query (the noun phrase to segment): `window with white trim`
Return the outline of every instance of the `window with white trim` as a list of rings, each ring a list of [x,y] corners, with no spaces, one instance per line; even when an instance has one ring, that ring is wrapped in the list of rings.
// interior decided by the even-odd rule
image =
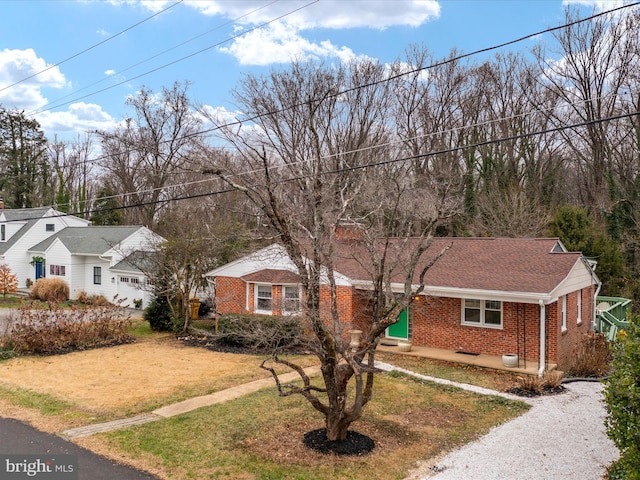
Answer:
[[[299,286],[283,286],[283,313],[288,314],[293,314],[300,313],[301,309],[301,294]]]
[[[502,302],[492,300],[462,299],[462,324],[466,325],[487,327],[494,328],[502,328]]]
[[[256,312],[265,313],[271,314],[272,310],[272,285],[256,285],[255,292],[255,308]]]
[[[567,296],[565,295],[563,296],[562,297],[562,331],[566,331],[567,329]]]
[[[45,224],[45,231],[48,232],[54,232],[55,230],[55,224]]]
[[[577,291],[577,322],[579,325],[582,321],[581,315],[582,305],[582,290]]]
[[[7,225],[4,224],[0,225],[0,241],[6,241],[6,226]]]

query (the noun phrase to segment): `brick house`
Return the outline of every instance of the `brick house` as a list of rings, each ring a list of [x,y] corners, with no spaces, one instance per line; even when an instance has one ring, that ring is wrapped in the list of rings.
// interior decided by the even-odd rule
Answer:
[[[570,366],[572,354],[582,335],[593,328],[596,296],[600,285],[592,264],[581,253],[568,252],[558,239],[470,238],[434,238],[432,244],[422,257],[425,264],[447,245],[452,246],[425,275],[425,289],[401,315],[399,322],[389,327],[386,333],[386,341],[409,340],[415,345],[475,354],[502,355],[506,353],[518,354],[521,359],[538,362],[541,372],[547,365],[556,364],[560,370]],[[271,315],[292,314],[301,312],[302,294],[295,268],[281,245],[275,244],[209,272],[206,276],[214,280],[217,310],[221,313],[250,313]],[[367,329],[369,306],[368,290],[371,283],[365,264],[357,253],[357,240],[335,241],[334,248],[340,258],[335,269],[340,317],[344,321],[345,329],[354,328]],[[393,287],[401,291],[402,284],[400,275]]]

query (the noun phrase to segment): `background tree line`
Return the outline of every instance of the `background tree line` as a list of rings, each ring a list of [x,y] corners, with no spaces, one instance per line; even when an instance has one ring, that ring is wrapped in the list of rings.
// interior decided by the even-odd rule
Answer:
[[[8,208],[56,205],[58,209],[90,218],[97,224],[144,224],[165,236],[190,234],[228,246],[238,238],[264,239],[278,234],[268,222],[268,212],[232,187],[238,180],[214,174],[222,171],[241,176],[248,148],[258,155],[277,156],[280,165],[269,167],[269,181],[288,181],[303,173],[310,154],[322,159],[323,181],[334,175],[336,195],[345,195],[352,219],[364,217],[370,209],[370,189],[388,187],[392,178],[400,189],[410,186],[447,198],[447,212],[435,225],[436,235],[536,236],[559,235],[569,249],[578,249],[599,261],[598,273],[605,282],[604,292],[638,298],[638,214],[640,207],[640,151],[639,34],[640,14],[636,11],[576,23],[576,11],[566,9],[567,28],[556,30],[551,40],[525,53],[498,53],[489,58],[460,57],[456,51],[438,59],[425,46],[413,45],[391,66],[369,61],[338,67],[317,63],[296,63],[264,77],[247,76],[234,92],[245,121],[229,126],[189,101],[187,83],[177,83],[156,93],[144,88],[127,102],[131,115],[115,131],[91,133],[70,143],[46,138],[38,123],[18,111],[0,110],[0,192]],[[317,152],[301,149],[301,128],[315,132]],[[425,207],[413,198],[414,214]],[[246,174],[256,184],[265,180]],[[417,221],[413,233],[421,231]],[[355,179],[366,178],[364,186]]]

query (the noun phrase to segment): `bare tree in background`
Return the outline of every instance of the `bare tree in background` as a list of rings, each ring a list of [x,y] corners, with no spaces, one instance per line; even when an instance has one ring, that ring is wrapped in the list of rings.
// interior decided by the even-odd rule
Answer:
[[[429,184],[417,185],[410,164],[393,165],[400,150],[388,142],[396,139],[389,123],[389,88],[382,65],[365,61],[340,67],[294,63],[288,71],[274,72],[266,78],[248,76],[234,93],[245,115],[254,120],[240,127],[220,125],[220,135],[239,152],[237,156],[215,172],[231,186],[244,193],[262,213],[297,268],[304,298],[303,317],[313,333],[315,353],[321,362],[322,385],[315,385],[299,366],[275,356],[274,361],[288,366],[300,374],[304,386],[278,384],[282,395],[301,394],[323,415],[329,440],[345,439],[349,425],[361,417],[363,408],[373,396],[375,350],[383,330],[398,320],[398,316],[420,289],[418,267],[436,224],[446,213],[446,200],[431,193]],[[371,275],[369,326],[360,345],[352,350],[346,337],[350,319],[340,318],[334,265],[349,260],[365,266]],[[340,248],[340,224],[355,222],[361,248],[350,251]],[[329,293],[330,301],[321,301],[320,291]]]
[[[598,17],[588,22],[575,23],[554,33],[558,48],[550,51],[541,47],[534,50],[545,86],[562,100],[554,114],[556,125],[567,125],[584,122],[586,125],[562,131],[563,139],[570,148],[572,156],[576,159],[574,166],[579,172],[582,183],[582,203],[597,211],[605,209],[610,200],[613,175],[612,152],[613,146],[611,142],[616,122],[598,121],[613,116],[619,112],[620,99],[629,75],[629,66],[633,63],[634,47],[638,40],[638,24],[627,20],[626,13]],[[565,23],[575,22],[578,18],[578,10],[567,7]]]
[[[188,84],[175,83],[171,89],[164,88],[158,95],[144,87],[136,96],[127,99],[127,105],[133,108],[133,117],[127,120],[127,125],[112,132],[98,132],[106,160],[101,164],[107,173],[108,184],[118,188],[117,193],[123,195],[122,203],[125,208],[125,222],[131,224],[141,224],[154,228],[164,204],[171,196],[168,187],[172,182],[174,176],[180,173],[191,157],[201,149],[200,122],[194,114],[187,96]]]
[[[94,186],[96,175],[94,171],[94,163],[91,159],[92,153],[92,138],[88,135],[83,138],[78,137],[74,142],[66,142],[60,141],[56,138],[48,145],[49,155],[55,175],[54,187],[55,191],[55,203],[58,210],[77,215],[83,215],[88,210],[94,191]]]

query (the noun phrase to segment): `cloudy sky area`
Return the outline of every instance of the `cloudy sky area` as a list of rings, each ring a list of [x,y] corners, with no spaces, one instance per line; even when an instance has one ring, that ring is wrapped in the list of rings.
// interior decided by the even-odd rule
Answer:
[[[624,0],[520,0],[516,1],[464,0],[182,0],[123,0],[95,1],[3,0],[0,4],[0,16],[3,26],[0,32],[0,107],[21,110],[39,121],[48,138],[73,139],[87,131],[111,128],[129,115],[125,99],[144,86],[157,91],[175,81],[190,81],[190,99],[212,109],[235,111],[230,92],[244,74],[265,74],[274,68],[281,68],[294,59],[314,59],[328,62],[345,61],[365,57],[391,62],[402,57],[410,44],[424,44],[437,56],[446,56],[453,48],[465,53],[503,43],[563,23],[563,6],[574,3],[586,17],[594,10],[612,9],[623,4]],[[509,48],[530,49],[536,41],[551,40],[539,37]]]

